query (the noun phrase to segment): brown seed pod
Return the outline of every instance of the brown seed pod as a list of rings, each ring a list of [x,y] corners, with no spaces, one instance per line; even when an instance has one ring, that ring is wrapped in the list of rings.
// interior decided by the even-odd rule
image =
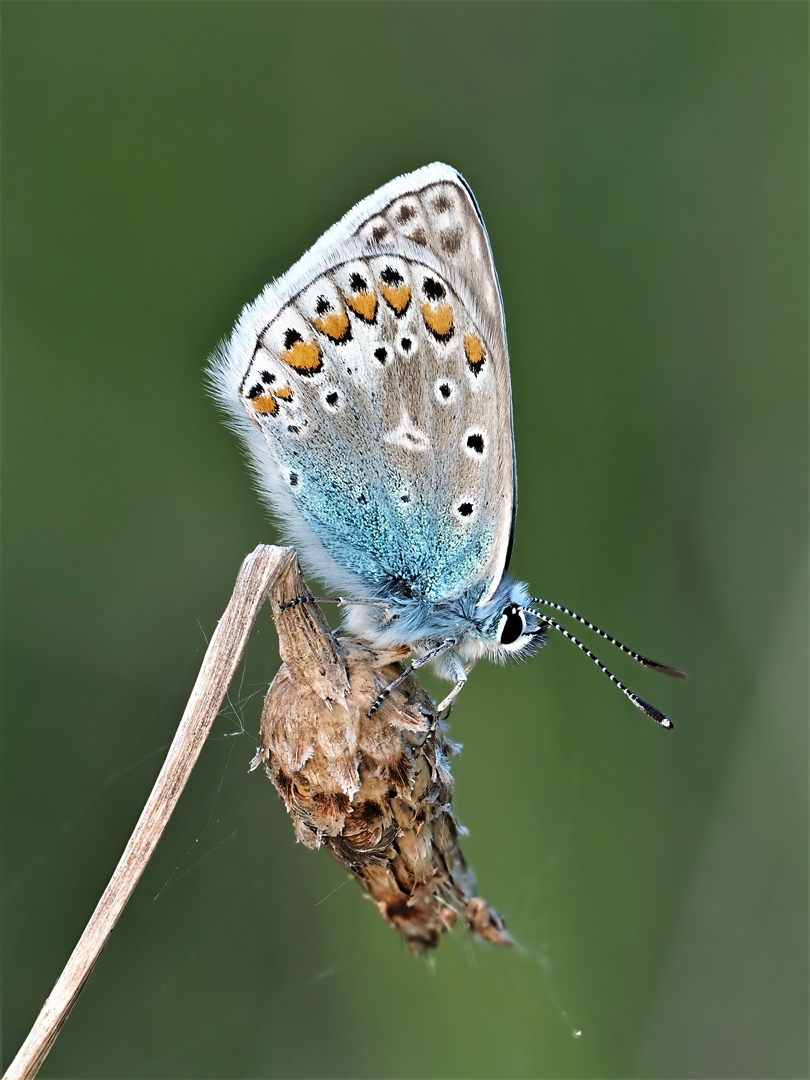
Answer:
[[[284,604],[309,594],[296,563],[273,598],[283,664],[266,696],[261,723],[261,746],[250,768],[263,764],[290,812],[298,839],[309,847],[327,846],[361,884],[390,924],[402,933],[410,948],[417,951],[436,946],[442,934],[461,917],[473,934],[502,945],[513,944],[501,917],[476,895],[473,875],[466,865],[458,841],[461,830],[452,809],[453,780],[448,759],[460,749],[448,739],[431,700],[412,676],[391,693],[372,717],[367,714],[380,691],[400,675],[407,648],[380,654],[353,640],[337,642],[316,603],[310,600],[285,609]]]

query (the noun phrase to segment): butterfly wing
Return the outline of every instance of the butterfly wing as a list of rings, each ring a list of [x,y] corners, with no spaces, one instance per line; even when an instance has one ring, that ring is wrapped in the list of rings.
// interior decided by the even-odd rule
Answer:
[[[418,597],[439,604],[480,586],[481,603],[493,595],[508,563],[516,502],[510,385],[502,303],[487,234],[473,196],[458,172],[436,163],[390,182],[359,204],[321,238],[294,267],[247,307],[212,369],[215,392],[248,445],[261,488],[308,567],[327,584],[355,595]]]

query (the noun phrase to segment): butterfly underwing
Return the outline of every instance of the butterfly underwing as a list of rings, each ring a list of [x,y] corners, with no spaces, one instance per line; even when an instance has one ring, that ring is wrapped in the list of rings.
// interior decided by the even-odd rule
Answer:
[[[472,191],[456,169],[437,162],[389,182],[350,210],[286,274],[270,284],[245,310],[209,368],[213,390],[247,447],[260,490],[308,572],[350,600],[347,626],[377,648],[410,645],[416,666],[429,662],[456,686],[442,705],[450,704],[478,657],[519,658],[538,651],[553,626],[603,665],[555,619],[531,606],[551,606],[591,625],[564,607],[530,597],[528,587],[507,577],[517,504],[510,376],[502,300],[488,236]],[[611,676],[632,702],[667,727],[672,723]],[[647,666],[676,673],[621,646]]]

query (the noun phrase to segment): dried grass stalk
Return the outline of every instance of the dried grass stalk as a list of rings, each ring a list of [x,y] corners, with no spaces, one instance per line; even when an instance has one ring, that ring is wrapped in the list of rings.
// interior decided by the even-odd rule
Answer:
[[[239,663],[259,610],[297,561],[293,549],[261,545],[244,560],[227,607],[214,632],[186,708],[155,784],[109,883],[37,1019],[4,1076],[4,1080],[32,1080],[38,1072],[68,1016],[157,845],[209,733]]]

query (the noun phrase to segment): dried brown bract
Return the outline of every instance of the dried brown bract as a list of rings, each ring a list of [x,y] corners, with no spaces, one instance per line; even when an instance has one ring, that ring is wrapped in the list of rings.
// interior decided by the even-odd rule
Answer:
[[[412,676],[393,692],[371,718],[367,713],[380,692],[400,674],[407,649],[380,654],[355,641],[336,641],[314,601],[284,609],[284,603],[309,594],[296,562],[272,595],[283,664],[265,699],[261,728],[261,746],[250,768],[263,764],[288,808],[299,840],[311,848],[326,845],[363,886],[390,924],[400,931],[415,952],[436,946],[443,932],[454,925],[459,914],[473,934],[500,944],[512,944],[502,918],[475,894],[474,879],[458,846],[461,829],[452,810],[453,781],[448,758],[459,750],[448,739],[431,700]]]

